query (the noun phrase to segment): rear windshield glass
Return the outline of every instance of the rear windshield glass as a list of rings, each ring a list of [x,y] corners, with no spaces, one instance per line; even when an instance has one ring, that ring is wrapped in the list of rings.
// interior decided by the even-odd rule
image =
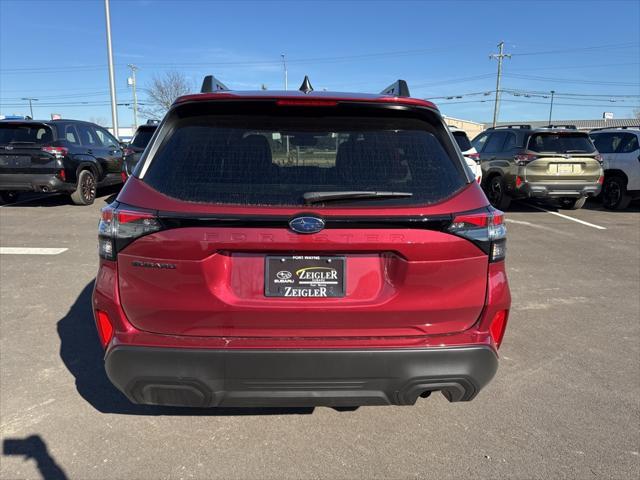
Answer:
[[[452,132],[455,139],[462,152],[464,152],[472,148],[472,146],[466,133],[462,131],[454,131],[456,132]]]
[[[467,182],[462,167],[454,163],[443,146],[444,128],[437,129],[425,121],[407,118],[265,116],[196,116],[176,121],[169,137],[164,140],[144,176],[144,181],[160,192],[182,200],[223,204],[291,206],[304,205],[303,194],[309,192],[378,191],[411,193],[403,198],[366,200],[367,205],[424,204],[440,201],[461,188]],[[365,202],[361,199],[331,201],[332,206]]]
[[[53,140],[51,129],[47,125],[27,124],[17,124],[13,123],[9,124],[4,124],[0,123],[0,144],[4,145],[15,144],[42,144],[50,142]]]
[[[535,152],[570,153],[590,153],[595,152],[595,148],[587,134],[573,133],[560,133],[550,132],[548,133],[540,133],[532,135],[529,141],[528,149]]]
[[[131,143],[132,146],[145,149],[154,133],[156,128],[153,128],[142,128],[138,129]]]

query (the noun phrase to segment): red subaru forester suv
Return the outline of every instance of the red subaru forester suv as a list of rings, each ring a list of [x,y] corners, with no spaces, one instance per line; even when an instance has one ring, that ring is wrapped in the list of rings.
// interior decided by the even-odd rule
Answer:
[[[103,210],[99,230],[100,265],[93,296],[93,308],[109,379],[134,403],[199,407],[220,406],[311,406],[410,405],[438,390],[450,401],[471,400],[493,377],[510,307],[510,294],[505,271],[505,231],[503,213],[491,208],[434,104],[406,96],[406,84],[400,81],[380,95],[312,92],[307,81],[298,92],[233,92],[216,83],[216,90],[178,98],[157,130],[134,172],[115,201]]]

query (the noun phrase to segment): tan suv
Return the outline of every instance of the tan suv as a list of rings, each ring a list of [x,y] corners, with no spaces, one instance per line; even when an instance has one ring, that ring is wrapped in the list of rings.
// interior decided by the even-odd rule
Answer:
[[[506,125],[485,130],[471,142],[480,155],[483,178],[482,186],[490,202],[497,208],[505,211],[513,198],[540,198],[558,200],[562,208],[577,209],[582,208],[588,196],[596,196],[600,191],[603,179],[602,159],[586,132],[581,132],[570,126],[551,126],[543,128],[533,128],[529,125]]]

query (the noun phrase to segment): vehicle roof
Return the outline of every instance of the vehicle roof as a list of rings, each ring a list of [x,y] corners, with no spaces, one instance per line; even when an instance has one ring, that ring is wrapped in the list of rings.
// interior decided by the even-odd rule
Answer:
[[[220,91],[208,93],[199,93],[186,95],[182,96],[175,100],[174,105],[194,101],[237,100],[269,100],[292,99],[304,101],[323,100],[346,101],[381,103],[387,104],[391,103],[405,105],[425,107],[437,110],[437,106],[430,101],[409,97],[401,97],[389,95],[360,93],[315,91],[306,94],[298,90],[284,91],[259,90],[257,91]]]
[[[0,123],[8,123],[23,124],[27,123],[40,124],[46,124],[67,123],[71,122],[76,123],[83,123],[93,125],[98,125],[91,122],[81,120],[67,119],[44,120],[32,119],[22,119],[24,120],[16,119],[1,119]]]
[[[618,132],[629,132],[640,133],[640,127],[636,127],[630,126],[628,127],[624,126],[622,127],[618,127],[600,128],[594,129],[589,132],[589,134],[605,133]]]

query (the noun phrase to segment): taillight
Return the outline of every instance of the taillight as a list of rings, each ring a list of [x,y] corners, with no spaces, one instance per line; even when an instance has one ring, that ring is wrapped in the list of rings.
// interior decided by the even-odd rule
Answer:
[[[518,154],[514,156],[514,158],[518,166],[524,166],[532,161],[537,160],[539,156],[532,154]]]
[[[125,171],[121,171],[121,177],[123,184],[128,178],[128,176],[126,172]]]
[[[601,175],[598,180],[598,184],[603,185],[604,183],[605,176]]]
[[[111,339],[113,334],[113,327],[109,317],[107,313],[98,309],[96,312],[96,320],[97,328],[101,343],[104,348],[107,345]]]
[[[468,158],[473,160],[477,163],[479,164],[480,162],[480,154],[478,153],[473,153],[465,155]]]
[[[60,169],[56,175],[63,181],[66,181],[66,173],[64,169]]]
[[[519,176],[517,176],[516,179],[515,184],[516,188],[520,188],[522,186],[523,182],[522,178]]]
[[[496,313],[493,318],[489,327],[489,331],[492,338],[498,349],[502,342],[506,327],[508,315],[508,310],[501,310]]]
[[[489,261],[494,262],[504,260],[506,253],[506,227],[504,223],[504,213],[492,207],[465,213],[456,214],[448,229],[449,232],[456,235],[467,239],[471,241],[475,244],[483,251],[489,255]]]
[[[65,157],[68,153],[69,150],[65,147],[55,146],[42,146],[41,151],[51,154],[57,159],[61,159]]]
[[[99,256],[108,260],[115,260],[118,252],[124,248],[136,239],[148,234],[156,232],[163,228],[154,213],[146,211],[137,210],[130,207],[119,205],[116,206],[110,205],[102,209],[101,218],[99,225]]]
[[[601,157],[603,156],[598,153],[595,157],[592,158],[595,158],[599,163],[600,161],[600,165],[602,165],[604,161],[604,158]]]

